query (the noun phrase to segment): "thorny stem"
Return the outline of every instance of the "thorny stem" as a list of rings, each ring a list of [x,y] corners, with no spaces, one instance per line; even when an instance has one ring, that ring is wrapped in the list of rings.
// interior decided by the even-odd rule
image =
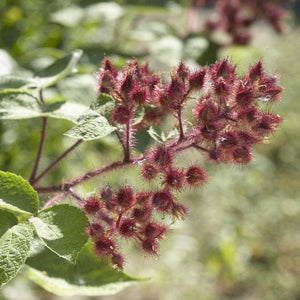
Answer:
[[[47,119],[47,117],[42,117],[43,125],[42,124],[41,136],[39,145],[38,150],[35,161],[32,173],[30,177],[29,182],[32,184],[34,182],[37,171],[41,157],[42,152],[46,135]]]
[[[39,193],[47,193],[64,192],[68,192],[70,188],[71,188],[77,185],[95,177],[101,174],[106,173],[110,171],[118,169],[128,165],[137,163],[138,161],[142,160],[142,158],[138,158],[136,159],[132,159],[129,161],[119,161],[103,166],[102,166],[83,175],[79,177],[59,185],[52,186],[46,187],[38,187],[34,189]]]
[[[124,144],[124,143],[121,137],[119,132],[117,131],[119,130],[115,130],[115,133],[119,141],[122,146],[124,154],[125,155],[126,150]]]
[[[47,208],[48,207],[53,206],[54,204],[58,202],[65,197],[67,193],[65,192],[63,193],[61,193],[55,196],[48,201],[43,205],[42,210]]]
[[[82,141],[84,140],[80,139],[73,145],[62,154],[46,168],[39,176],[32,180],[31,185],[32,183],[32,187],[33,186],[52,169],[63,159],[73,150],[82,143]]]
[[[126,162],[130,161],[130,148],[131,132],[131,120],[129,120],[126,125],[125,131],[126,129],[125,138],[126,138],[125,143],[124,162]]]
[[[77,202],[81,203],[85,202],[84,201],[78,194],[73,191],[74,190],[70,188],[68,192],[71,196],[71,197],[77,201]]]
[[[178,139],[179,141],[183,140],[184,136],[183,126],[182,113],[182,107],[180,107],[178,111],[178,115],[179,129],[179,139]]]

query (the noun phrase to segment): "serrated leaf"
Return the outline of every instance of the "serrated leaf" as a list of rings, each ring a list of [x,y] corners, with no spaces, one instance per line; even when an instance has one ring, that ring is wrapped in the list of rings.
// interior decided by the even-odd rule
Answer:
[[[39,206],[39,199],[37,194],[30,184],[20,176],[9,172],[0,171],[0,208],[13,212],[24,214],[36,214],[38,210]]]
[[[42,107],[38,99],[31,94],[25,91],[21,90],[11,90],[7,89],[9,90],[4,90],[0,92],[0,119],[22,119],[39,117],[43,115]]]
[[[27,257],[29,253],[31,243],[33,236],[33,230],[30,224],[22,223],[14,226],[5,233],[0,239],[0,288],[10,280],[15,277],[20,269],[24,264]]]
[[[18,223],[18,221],[16,217],[12,214],[4,210],[0,210],[0,237],[9,229]]]
[[[91,103],[90,108],[90,110],[97,112],[98,114],[107,118],[109,118],[112,110],[114,109],[115,105],[115,100],[110,96],[105,94],[101,94]]]
[[[159,126],[151,126],[148,131],[148,132],[151,137],[152,138],[159,143],[165,143],[173,138],[178,135],[178,131],[175,128],[170,131],[167,135],[163,132]]]
[[[114,294],[126,287],[140,280],[132,277],[120,271],[112,269],[110,265],[106,259],[99,259],[95,254],[95,252],[91,243],[87,243],[80,253],[77,260],[76,264],[72,264],[67,261],[60,258],[53,253],[46,249],[43,252],[31,257],[26,261],[29,278],[39,285],[50,292],[54,293],[61,296],[84,295],[89,296],[96,296]]]
[[[39,81],[39,85],[42,87],[48,87],[57,83],[58,81],[74,71],[74,69],[80,58],[82,54],[82,50],[75,50],[70,54],[56,61],[52,64],[46,68],[36,73],[37,77],[36,79]]]
[[[76,120],[81,116],[83,112],[87,110],[88,107],[82,104],[63,101],[59,101],[51,104],[47,107],[47,112],[44,114],[48,116],[48,117],[60,119],[64,119],[74,122],[72,123],[77,123]]]
[[[87,241],[86,228],[88,221],[83,211],[73,206],[65,204],[61,205],[57,205],[46,209],[42,211],[35,217],[28,219],[34,226],[36,233],[47,247],[52,251],[61,257],[74,262],[79,252]]]
[[[33,79],[29,78],[30,79],[27,78],[15,76],[7,75],[9,76],[1,76],[0,79],[0,90],[7,89],[11,89],[28,88],[35,87],[36,85],[35,81]]]
[[[89,119],[88,121],[82,123],[75,126],[71,129],[65,133],[65,135],[76,139],[91,140],[93,140],[101,138],[106,136],[113,132],[116,128],[110,125],[106,118],[102,116],[97,116],[99,117]]]

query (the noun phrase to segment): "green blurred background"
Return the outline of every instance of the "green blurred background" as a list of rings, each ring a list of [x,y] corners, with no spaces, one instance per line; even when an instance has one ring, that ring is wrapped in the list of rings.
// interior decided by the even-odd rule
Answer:
[[[211,178],[208,184],[196,190],[187,190],[178,195],[190,209],[186,220],[175,223],[162,243],[160,257],[146,257],[134,245],[125,242],[123,246],[126,262],[125,271],[135,276],[150,277],[149,281],[129,288],[116,296],[62,298],[46,292],[28,281],[22,274],[0,291],[0,299],[11,300],[61,299],[146,300],[215,300],[220,299],[263,300],[300,300],[300,294],[300,190],[299,186],[300,168],[300,29],[291,13],[286,34],[279,36],[266,24],[261,22],[252,27],[253,39],[249,47],[229,46],[216,49],[214,42],[200,32],[191,34],[186,31],[187,1],[127,1],[107,2],[76,0],[54,1],[30,0],[1,0],[0,5],[0,75],[11,74],[30,75],[72,50],[79,48],[85,50],[77,72],[45,91],[45,98],[48,102],[67,99],[87,104],[96,96],[96,72],[105,54],[110,54],[115,63],[122,66],[127,59],[136,57],[144,61],[150,61],[153,70],[166,70],[176,66],[182,58],[190,67],[195,68],[206,61],[212,62],[217,58],[228,57],[238,64],[238,71],[243,72],[258,59],[263,59],[267,71],[278,76],[284,89],[282,103],[273,107],[272,111],[282,114],[284,121],[278,130],[270,139],[270,143],[257,146],[254,151],[254,161],[249,165],[241,167],[228,165],[222,166],[211,165],[193,151],[184,157],[197,157],[197,162],[202,163]],[[0,168],[29,178],[39,140],[41,120],[4,121],[0,123]],[[43,184],[53,184],[72,178],[100,165],[121,158],[121,149],[113,136],[94,142],[88,142],[82,145],[45,178]],[[67,121],[50,121],[44,154],[41,164],[42,170],[75,141],[61,135],[73,125]],[[109,181],[116,186],[125,182],[137,186],[147,187],[146,183],[137,180],[138,171],[133,169],[111,174],[81,186],[79,192],[84,193],[100,188]],[[194,160],[178,157],[179,164],[191,164]],[[199,15],[200,22],[208,14],[210,10],[200,10]]]

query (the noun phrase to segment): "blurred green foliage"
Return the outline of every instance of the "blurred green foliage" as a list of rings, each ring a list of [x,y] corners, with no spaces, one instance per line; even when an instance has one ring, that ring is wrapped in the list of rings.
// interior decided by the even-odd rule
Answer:
[[[0,5],[0,47],[7,52],[0,52],[0,73],[31,74],[71,50],[80,48],[85,51],[77,72],[44,93],[46,101],[70,99],[80,103],[87,104],[96,97],[96,81],[95,74],[102,58],[107,54],[112,55],[112,59],[121,66],[129,58],[135,57],[149,61],[154,70],[165,70],[175,66],[183,58],[191,67],[214,59],[215,55],[229,57],[239,65],[238,70],[242,71],[262,57],[269,73],[277,73],[284,91],[282,104],[274,108],[285,120],[280,129],[271,139],[271,143],[258,146],[254,152],[255,162],[242,168],[227,165],[217,166],[202,162],[211,177],[209,183],[201,189],[182,192],[179,196],[191,210],[186,220],[176,224],[163,243],[160,258],[147,258],[136,252],[132,245],[124,244],[127,254],[126,272],[137,276],[152,277],[152,281],[129,289],[119,295],[100,298],[104,300],[122,299],[141,300],[160,299],[169,300],[224,300],[235,299],[300,300],[300,241],[299,237],[300,223],[299,187],[300,167],[300,109],[299,94],[300,78],[299,69],[300,29],[292,28],[285,36],[278,36],[262,23],[254,29],[254,40],[249,47],[227,47],[218,52],[209,50],[213,45],[201,34],[185,35],[186,10],[177,3],[166,5],[166,1],[151,1],[151,7],[134,5],[148,5],[150,1],[131,1],[107,2],[76,0],[54,1],[30,0],[1,0]],[[29,178],[40,136],[41,120],[37,120],[5,121],[0,123],[0,143],[1,147],[0,168]],[[86,142],[64,161],[44,180],[43,184],[53,184],[72,178],[100,165],[120,158],[121,151],[115,137],[108,137],[98,141]],[[50,122],[41,169],[45,167],[74,142],[70,139],[61,135],[72,126],[71,122],[60,120]],[[23,299],[54,299],[51,294],[44,293],[35,286],[30,286],[21,276],[0,292],[0,299],[12,300],[18,298],[16,291],[22,290]],[[125,182],[147,188],[146,184],[137,179],[139,171],[130,169],[108,175],[88,183],[81,188],[81,192],[92,191],[109,182],[116,186]],[[192,164],[193,152],[177,159],[183,164]],[[207,58],[206,54],[214,54]]]

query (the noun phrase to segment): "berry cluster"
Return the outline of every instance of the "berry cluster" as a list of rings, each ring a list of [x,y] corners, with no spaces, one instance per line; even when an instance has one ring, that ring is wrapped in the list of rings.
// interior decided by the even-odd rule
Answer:
[[[215,5],[216,7],[216,14],[210,18],[206,25],[206,29],[209,31],[220,30],[227,32],[231,37],[232,43],[245,45],[249,43],[251,36],[249,29],[251,24],[258,19],[264,19],[271,23],[271,24],[277,32],[282,33],[283,31],[283,20],[286,15],[286,11],[280,7],[280,3],[290,2],[290,0],[263,0],[265,1],[257,0],[218,0]],[[193,6],[200,6],[205,5],[211,1],[196,0],[191,2]]]
[[[273,132],[282,120],[279,116],[262,110],[260,103],[269,104],[280,100],[282,88],[277,85],[277,78],[266,74],[260,60],[242,77],[237,75],[235,66],[226,59],[193,72],[192,73],[182,61],[171,74],[168,81],[163,74],[151,74],[147,65],[142,65],[136,61],[132,61],[118,71],[106,57],[99,72],[99,92],[111,95],[115,100],[115,106],[111,112],[110,120],[118,129],[116,133],[124,151],[123,164],[141,164],[141,174],[146,181],[159,177],[161,189],[157,191],[135,192],[127,184],[114,193],[108,185],[95,197],[88,198],[82,205],[90,220],[88,232],[95,243],[96,251],[100,257],[110,256],[113,263],[121,269],[124,260],[117,250],[116,239],[119,236],[136,240],[145,252],[153,254],[158,253],[158,241],[163,238],[168,226],[159,224],[155,220],[154,216],[160,213],[176,218],[183,218],[187,212],[186,207],[177,201],[175,193],[186,187],[199,186],[209,178],[199,166],[191,166],[185,169],[176,167],[176,154],[190,148],[198,150],[205,154],[209,160],[216,163],[225,162],[240,164],[248,164],[251,160],[251,147],[263,141],[265,136]],[[132,157],[132,152],[134,137],[137,131],[159,123],[170,119],[179,133],[170,141],[159,145],[138,157]],[[195,101],[193,112],[193,120],[187,122],[183,119],[187,101]],[[143,118],[134,123],[135,116],[140,107],[146,110]]]

